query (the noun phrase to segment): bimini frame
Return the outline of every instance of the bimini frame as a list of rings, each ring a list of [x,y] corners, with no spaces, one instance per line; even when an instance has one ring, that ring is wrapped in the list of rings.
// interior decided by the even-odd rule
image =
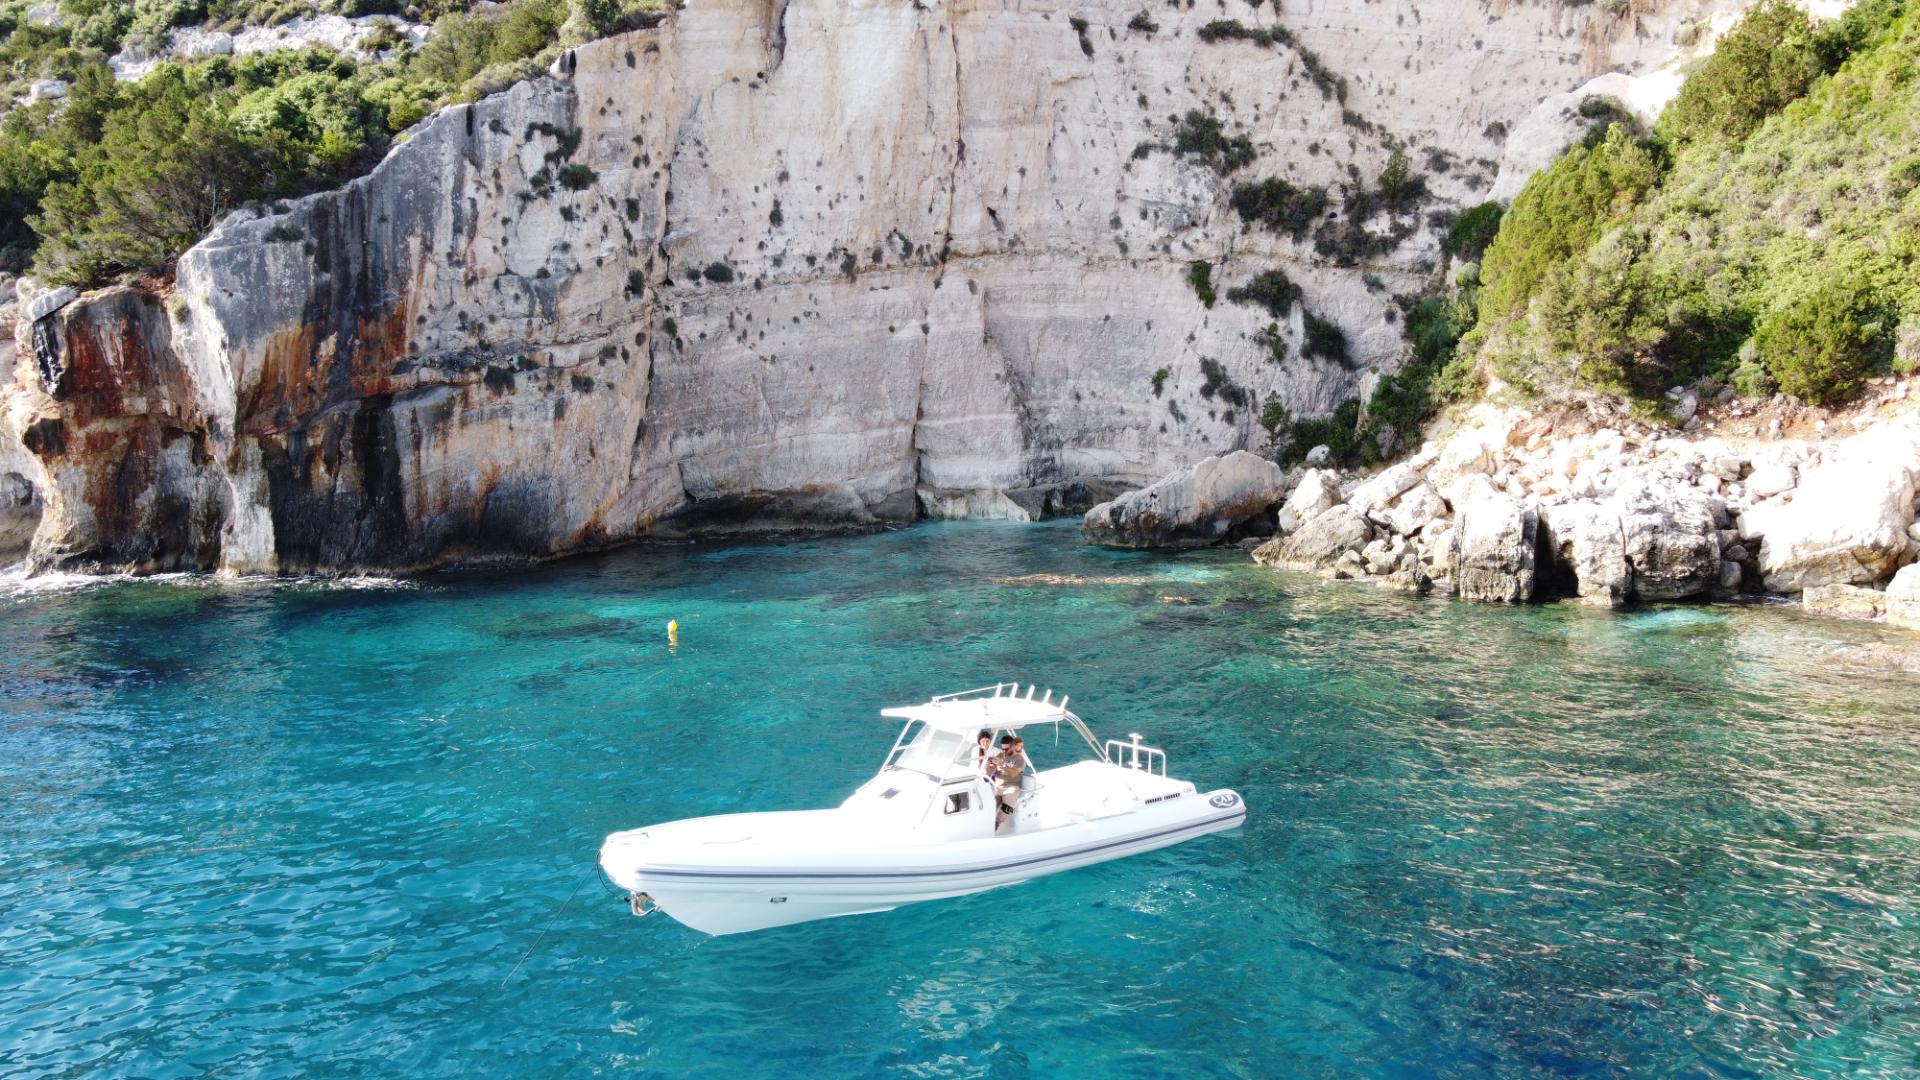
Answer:
[[[1108,746],[1101,743],[1080,717],[1067,708],[1069,698],[1064,695],[1056,707],[1051,705],[1052,692],[1049,688],[1036,702],[1043,706],[1053,706],[1058,714],[1010,725],[997,723],[990,717],[983,717],[979,726],[998,732],[1039,723],[1068,723],[1080,736],[1095,756],[1104,763],[1111,763]],[[1007,699],[1034,703],[1039,692],[1036,685],[1028,685],[1023,696],[1018,682],[995,684],[933,697],[926,704],[935,705],[951,702]],[[891,767],[908,744],[908,737],[917,723],[924,723],[924,718],[909,717],[883,760],[882,770]],[[952,758],[943,764],[948,770],[974,748],[972,739],[962,741]]]

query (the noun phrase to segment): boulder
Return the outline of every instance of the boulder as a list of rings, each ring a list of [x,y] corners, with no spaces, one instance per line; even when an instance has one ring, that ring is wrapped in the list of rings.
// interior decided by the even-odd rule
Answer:
[[[1296,570],[1313,570],[1336,565],[1345,554],[1356,553],[1373,538],[1373,529],[1365,517],[1351,506],[1339,505],[1320,513],[1289,536],[1271,541],[1252,552],[1254,560],[1263,565]]]
[[[1405,492],[1422,482],[1421,474],[1410,464],[1399,463],[1356,485],[1345,500],[1363,513],[1370,514],[1386,508]]]
[[[1920,631],[1920,564],[1911,564],[1901,569],[1894,577],[1884,593],[1884,607],[1886,620],[1889,625]]]
[[[1612,607],[1624,605],[1633,595],[1633,571],[1627,559],[1618,507],[1589,500],[1560,504],[1542,511],[1541,526],[1545,533],[1545,549],[1551,553],[1561,577],[1570,579],[1574,595],[1587,604]]]
[[[1792,503],[1755,505],[1741,518],[1741,536],[1761,535],[1759,566],[1766,589],[1776,592],[1796,592],[1819,585],[1872,583],[1886,578],[1906,555],[1916,482],[1920,480],[1920,438],[1911,428],[1882,425],[1844,442],[1822,462],[1803,471]]]
[[[1294,523],[1287,531],[1297,527],[1340,502],[1339,488],[1337,476],[1330,471],[1311,469],[1304,474],[1284,504],[1283,514],[1290,515]]]
[[[1399,568],[1409,555],[1410,549],[1406,538],[1396,535],[1385,535],[1374,538],[1361,552],[1367,573],[1376,576],[1387,576]]]
[[[1391,507],[1376,516],[1395,532],[1407,536],[1415,535],[1446,515],[1449,507],[1432,486],[1424,482],[1420,482],[1400,496]]]
[[[1746,493],[1755,500],[1764,500],[1794,489],[1798,482],[1797,470],[1792,464],[1782,463],[1757,467],[1745,478]]]
[[[1283,470],[1273,462],[1244,450],[1204,459],[1152,484],[1091,508],[1083,518],[1083,533],[1090,542],[1113,547],[1140,548],[1183,548],[1205,546],[1229,540],[1233,528],[1272,511],[1283,498]]]
[[[1320,444],[1309,449],[1303,459],[1305,463],[1311,466],[1325,466],[1331,459],[1331,448],[1325,444]]]
[[[1700,595],[1712,589],[1720,579],[1721,547],[1713,516],[1705,498],[1686,489],[1646,487],[1622,499],[1620,516],[1623,551],[1632,572],[1632,594],[1643,600],[1668,600]]]
[[[1838,584],[1810,587],[1802,592],[1802,605],[1809,613],[1846,618],[1871,619],[1879,618],[1884,614],[1886,595],[1878,590],[1851,585]]]
[[[1457,594],[1464,599],[1491,602],[1524,602],[1533,598],[1536,582],[1535,548],[1537,539],[1538,512],[1504,496],[1488,495],[1475,500],[1460,509],[1452,545],[1452,576]]]
[[[1732,596],[1738,593],[1744,577],[1744,571],[1740,562],[1729,560],[1721,560],[1717,585],[1717,591],[1724,596]]]

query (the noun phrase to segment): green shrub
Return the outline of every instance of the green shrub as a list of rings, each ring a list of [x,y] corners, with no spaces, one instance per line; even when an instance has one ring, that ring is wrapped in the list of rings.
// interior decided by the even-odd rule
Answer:
[[[1787,0],[1763,0],[1725,34],[1701,67],[1691,74],[1660,119],[1661,135],[1678,143],[1708,139],[1744,140],[1768,116],[1805,93],[1824,68],[1812,23],[1802,11]]]
[[[1779,388],[1764,364],[1760,362],[1757,355],[1742,357],[1730,376],[1730,382],[1741,396],[1750,399],[1766,398]]]
[[[1288,345],[1277,323],[1270,323],[1255,334],[1255,342],[1266,349],[1269,357],[1275,364],[1285,364],[1289,354]]]
[[[36,272],[51,282],[90,286],[116,274],[159,273],[224,213],[247,202],[333,187],[379,160],[396,134],[452,98],[471,98],[537,70],[553,56],[574,0],[524,0],[479,14],[439,13],[467,5],[459,0],[420,5],[421,17],[440,15],[427,42],[417,49],[399,48],[387,63],[366,63],[319,49],[220,57],[160,65],[142,81],[117,84],[103,59],[124,41],[151,44],[173,26],[211,20],[269,21],[302,9],[282,0],[61,0],[66,26],[53,29],[8,21],[13,9],[0,6],[0,70],[16,78],[58,75],[75,81],[65,101],[13,108],[0,123],[0,268],[20,269],[32,258]],[[645,4],[630,0],[583,0],[580,12],[630,22]],[[395,0],[343,0],[329,9],[358,14],[394,13]],[[591,171],[562,169],[562,184],[591,183]],[[561,137],[557,161],[570,155],[579,135]]]
[[[1212,358],[1202,356],[1199,361],[1204,379],[1198,391],[1202,397],[1210,399],[1218,395],[1223,402],[1236,407],[1244,407],[1249,399],[1245,390],[1232,380],[1221,363]]]
[[[1069,18],[1069,25],[1077,36],[1079,45],[1085,56],[1090,58],[1095,55],[1092,43],[1088,35],[1089,25],[1085,19],[1075,16]]]
[[[1375,188],[1376,197],[1385,208],[1392,211],[1402,210],[1426,196],[1427,187],[1425,178],[1413,172],[1408,158],[1402,150],[1395,149],[1379,175]]]
[[[1263,48],[1271,48],[1277,41],[1271,32],[1263,29],[1251,28],[1234,19],[1216,19],[1202,26],[1196,34],[1202,42],[1211,43],[1234,40],[1250,42]]]
[[[1230,197],[1230,204],[1243,220],[1251,224],[1259,224],[1275,231],[1288,233],[1296,240],[1301,239],[1325,211],[1328,201],[1327,189],[1320,186],[1300,188],[1275,175],[1256,182],[1236,185]]]
[[[1258,421],[1268,434],[1270,447],[1275,446],[1292,423],[1291,413],[1284,405],[1278,395],[1270,392],[1263,403]]]
[[[1180,120],[1175,130],[1171,149],[1176,155],[1198,158],[1222,175],[1227,175],[1251,163],[1256,155],[1250,139],[1244,134],[1228,136],[1217,116],[1190,109]]]
[[[1867,294],[1857,283],[1841,278],[1828,278],[1812,291],[1762,315],[1753,336],[1760,357],[1784,393],[1818,404],[1833,404],[1857,393],[1862,379],[1885,357],[1889,331]]]
[[[1496,236],[1481,262],[1480,310],[1482,321],[1503,319],[1523,309],[1550,271],[1586,249],[1608,225],[1626,214],[1661,179],[1661,168],[1648,148],[1633,139],[1623,126],[1613,125],[1597,145],[1572,147],[1549,167],[1530,178],[1503,217]]]
[[[1498,202],[1489,201],[1478,205],[1460,214],[1451,225],[1443,245],[1445,251],[1456,258],[1477,261],[1493,241],[1499,229],[1504,207]]]
[[[1205,260],[1195,260],[1188,265],[1187,279],[1189,284],[1206,309],[1212,309],[1215,305],[1217,298],[1211,278],[1212,264]]]
[[[1314,446],[1325,445],[1329,447],[1332,461],[1337,464],[1352,464],[1363,459],[1362,443],[1358,433],[1360,418],[1360,401],[1356,398],[1348,398],[1340,403],[1329,416],[1293,421],[1287,431],[1287,443],[1277,459],[1283,464],[1298,463]]]
[[[1301,295],[1301,290],[1282,270],[1273,269],[1262,272],[1246,284],[1228,290],[1227,298],[1231,303],[1258,305],[1276,318],[1285,318]]]
[[[597,173],[589,167],[578,163],[562,166],[556,174],[556,179],[560,186],[572,191],[581,191],[591,187],[597,178]]]
[[[1320,357],[1345,365],[1349,363],[1349,348],[1345,334],[1338,325],[1310,311],[1303,312],[1304,337],[1301,354],[1308,358]]]

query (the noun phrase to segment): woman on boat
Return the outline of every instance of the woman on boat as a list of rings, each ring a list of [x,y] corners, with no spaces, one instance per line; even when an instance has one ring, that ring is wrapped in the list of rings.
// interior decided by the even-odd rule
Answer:
[[[992,774],[992,762],[994,757],[991,731],[983,729],[978,733],[973,754],[973,763],[977,772],[981,775],[990,778]]]

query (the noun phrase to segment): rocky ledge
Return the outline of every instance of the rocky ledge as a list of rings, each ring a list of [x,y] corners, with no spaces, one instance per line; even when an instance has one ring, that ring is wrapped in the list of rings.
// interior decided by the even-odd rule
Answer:
[[[1795,429],[1783,433],[1782,414],[1794,416],[1791,403],[1776,403],[1769,418],[1745,412],[1723,431],[1698,424],[1683,432],[1569,409],[1547,412],[1485,404],[1472,408],[1450,434],[1427,443],[1412,457],[1365,475],[1307,467],[1264,473],[1234,454],[1202,463],[1087,514],[1083,530],[1093,543],[1170,548],[1237,538],[1264,565],[1470,600],[1512,603],[1567,598],[1612,608],[1634,602],[1771,594],[1801,597],[1809,610],[1920,628],[1920,415],[1907,403],[1907,384],[1886,379],[1857,414],[1837,423],[1801,414]]]

